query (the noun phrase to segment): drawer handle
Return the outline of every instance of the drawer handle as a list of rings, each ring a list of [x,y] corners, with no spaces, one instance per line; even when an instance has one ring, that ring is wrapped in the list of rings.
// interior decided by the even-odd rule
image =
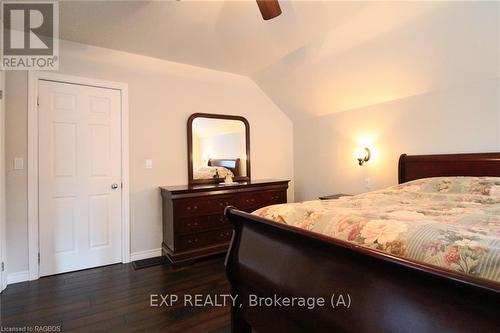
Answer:
[[[188,228],[189,227],[191,227],[194,226],[192,227],[198,226],[198,222],[194,222],[192,223],[187,223]]]
[[[222,207],[229,206],[229,202],[221,202],[218,204]]]
[[[195,210],[199,208],[196,206],[190,207],[192,206],[187,206],[186,210],[187,208],[188,211],[193,210]]]
[[[226,233],[220,233],[220,237],[224,238],[228,236],[229,236],[230,233],[228,232],[224,232]]]
[[[190,244],[199,242],[198,241],[198,239],[196,238],[192,239],[188,239],[188,243]]]
[[[248,203],[252,203],[255,202],[255,199],[246,199],[247,204]]]

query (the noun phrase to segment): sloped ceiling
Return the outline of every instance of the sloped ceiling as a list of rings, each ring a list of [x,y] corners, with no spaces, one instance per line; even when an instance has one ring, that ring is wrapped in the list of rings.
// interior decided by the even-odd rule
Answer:
[[[172,1],[168,2],[70,1],[61,3],[60,34],[62,39],[140,54],[183,63],[250,76],[272,100],[294,120],[348,110],[424,93],[457,84],[466,76],[469,81],[500,77],[500,3],[414,2],[385,2],[281,1],[283,15],[269,21],[262,20],[255,1],[246,1]]]

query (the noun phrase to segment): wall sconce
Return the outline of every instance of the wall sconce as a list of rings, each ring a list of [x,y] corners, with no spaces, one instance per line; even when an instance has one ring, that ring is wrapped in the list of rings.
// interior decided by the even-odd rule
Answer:
[[[358,148],[356,151],[356,157],[360,166],[362,166],[365,162],[369,161],[371,154],[370,149],[365,147],[366,148]]]

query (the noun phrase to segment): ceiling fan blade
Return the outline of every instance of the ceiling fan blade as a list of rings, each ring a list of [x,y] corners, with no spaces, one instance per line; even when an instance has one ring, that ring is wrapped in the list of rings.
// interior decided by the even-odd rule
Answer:
[[[282,13],[278,0],[256,0],[261,13],[264,20],[268,20],[278,16]]]

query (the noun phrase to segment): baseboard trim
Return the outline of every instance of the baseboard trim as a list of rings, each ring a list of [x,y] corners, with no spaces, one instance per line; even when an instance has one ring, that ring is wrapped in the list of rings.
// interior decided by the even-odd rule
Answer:
[[[141,251],[135,252],[130,254],[130,261],[135,261],[149,258],[161,256],[161,248],[157,248],[157,249]]]
[[[10,273],[7,275],[7,283],[8,285],[11,284],[28,281],[30,276],[29,273],[29,271],[22,271],[18,272]]]
[[[130,260],[135,261],[155,257],[161,256],[161,248],[157,248],[159,249],[148,250],[135,252],[130,254]],[[26,281],[29,281],[29,271],[22,271],[18,272],[10,273],[7,276],[7,285]]]

